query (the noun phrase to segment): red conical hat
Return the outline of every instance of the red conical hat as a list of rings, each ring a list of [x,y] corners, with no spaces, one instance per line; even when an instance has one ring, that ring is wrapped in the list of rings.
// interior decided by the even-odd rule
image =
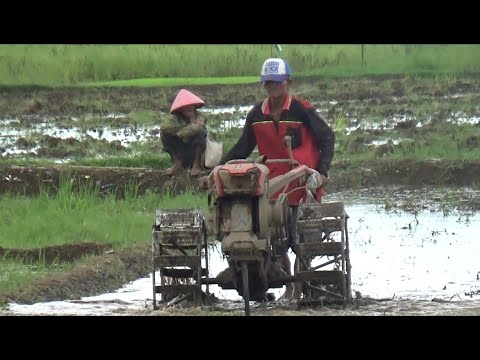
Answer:
[[[202,106],[206,103],[201,99],[189,91],[184,89],[181,89],[178,93],[171,107],[170,113],[171,112],[172,113],[185,106],[190,105],[197,105],[197,108]]]

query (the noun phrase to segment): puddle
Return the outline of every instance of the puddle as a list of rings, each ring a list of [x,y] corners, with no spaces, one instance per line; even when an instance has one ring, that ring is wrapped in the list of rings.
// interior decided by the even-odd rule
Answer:
[[[366,189],[362,191],[336,194],[325,201],[337,201],[343,198],[349,218],[348,227],[352,268],[352,291],[365,298],[384,299],[355,309],[320,311],[324,315],[480,315],[480,263],[478,259],[480,244],[478,237],[480,230],[480,214],[460,206],[451,206],[453,210],[447,213],[441,211],[441,200],[445,193],[440,191],[410,190],[374,194]],[[60,301],[29,305],[9,304],[9,315],[130,315],[152,313],[152,281],[151,276],[131,282],[115,292],[86,298],[76,301]],[[243,309],[242,298],[233,290],[224,290],[215,285],[210,285],[209,290],[221,300],[221,306],[225,309]],[[311,310],[297,311],[279,302],[252,304],[252,310],[273,311],[277,314],[311,314]],[[210,276],[215,276],[227,266],[217,246],[209,249]],[[458,198],[458,204],[465,204],[469,198],[480,198],[477,191],[467,189],[462,192],[464,198]],[[278,297],[283,293],[283,289],[270,289]],[[386,198],[392,203],[387,208],[385,204]],[[402,209],[408,201],[411,207]],[[455,189],[450,191],[455,196]]]
[[[160,140],[159,125],[154,124],[138,126],[126,125],[118,128],[106,126],[93,126],[87,129],[82,128],[81,124],[82,120],[75,117],[70,117],[75,124],[67,127],[60,125],[61,119],[47,116],[40,120],[31,121],[28,128],[20,127],[20,119],[0,119],[0,155],[5,156],[14,156],[19,157],[31,154],[36,154],[41,145],[35,143],[28,146],[17,146],[16,141],[21,138],[30,139],[35,136],[46,135],[61,139],[75,139],[81,141],[88,137],[98,140],[104,140],[110,143],[113,142],[127,148],[134,143],[142,143],[147,141]],[[420,119],[414,116],[409,116],[402,114],[395,114],[385,117],[381,121],[365,117],[359,118],[354,114],[345,113],[345,131],[347,136],[356,131],[364,131],[379,130],[387,132],[393,130],[397,124],[408,121],[417,121],[417,127],[424,126],[431,122],[432,116]],[[247,113],[254,105],[243,105],[232,107],[217,107],[203,108],[204,112],[208,114],[231,114],[231,116],[224,119],[219,127],[219,131],[227,131],[232,128],[244,127]],[[452,113],[445,121],[457,124],[480,124],[480,119],[476,116],[467,114],[463,112]],[[333,121],[328,114],[328,109],[317,106],[317,112],[326,119]],[[125,114],[109,114],[98,120],[108,120],[125,117]],[[384,144],[388,141],[379,140],[369,145],[378,146]],[[394,139],[392,144],[397,145],[401,139]],[[335,102],[331,100],[330,105]],[[86,115],[85,119],[90,118]]]

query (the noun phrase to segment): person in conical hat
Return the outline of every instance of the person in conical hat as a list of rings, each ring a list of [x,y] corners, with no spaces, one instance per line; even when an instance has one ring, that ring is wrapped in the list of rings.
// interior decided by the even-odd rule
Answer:
[[[199,108],[205,105],[205,102],[200,98],[191,92],[185,89],[181,89],[178,93],[176,97],[171,106],[170,112],[173,114],[174,113],[178,111],[181,111],[181,108],[189,105],[193,105],[197,108]]]
[[[166,170],[166,174],[170,175],[178,173],[183,168],[190,169],[190,175],[195,176],[199,175],[202,170],[202,156],[205,150],[207,133],[205,115],[197,110],[206,104],[200,97],[185,89],[181,89],[176,96],[171,106],[170,111],[172,115],[171,119],[162,125],[160,131],[163,150],[169,154],[172,162],[172,166]]]

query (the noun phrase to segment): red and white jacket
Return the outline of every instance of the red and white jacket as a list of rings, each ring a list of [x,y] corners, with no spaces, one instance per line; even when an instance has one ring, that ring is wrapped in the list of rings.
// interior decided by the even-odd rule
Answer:
[[[244,159],[248,157],[257,145],[260,155],[266,155],[267,159],[289,159],[288,149],[285,143],[285,136],[290,134],[292,141],[292,156],[298,162],[316,170],[327,177],[334,153],[335,134],[325,121],[317,114],[313,105],[306,100],[290,95],[286,95],[280,119],[277,123],[272,118],[270,108],[270,102],[268,98],[254,106],[248,114],[242,135],[238,141],[222,159],[221,164],[233,159]],[[269,179],[290,171],[289,163],[266,163],[270,170]],[[298,205],[302,198],[306,200],[306,193],[303,189],[292,192],[288,197],[289,205]],[[324,189],[319,188],[316,195],[319,202],[324,193]],[[299,185],[298,182],[292,182],[287,189],[287,192]],[[274,197],[278,196],[278,192]]]

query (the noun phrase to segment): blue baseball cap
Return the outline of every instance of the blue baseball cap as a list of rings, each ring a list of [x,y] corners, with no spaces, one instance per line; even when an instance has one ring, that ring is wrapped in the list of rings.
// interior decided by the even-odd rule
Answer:
[[[289,64],[284,60],[280,58],[268,58],[264,63],[262,67],[260,79],[261,82],[272,81],[281,82],[289,78],[291,74],[291,70]]]

